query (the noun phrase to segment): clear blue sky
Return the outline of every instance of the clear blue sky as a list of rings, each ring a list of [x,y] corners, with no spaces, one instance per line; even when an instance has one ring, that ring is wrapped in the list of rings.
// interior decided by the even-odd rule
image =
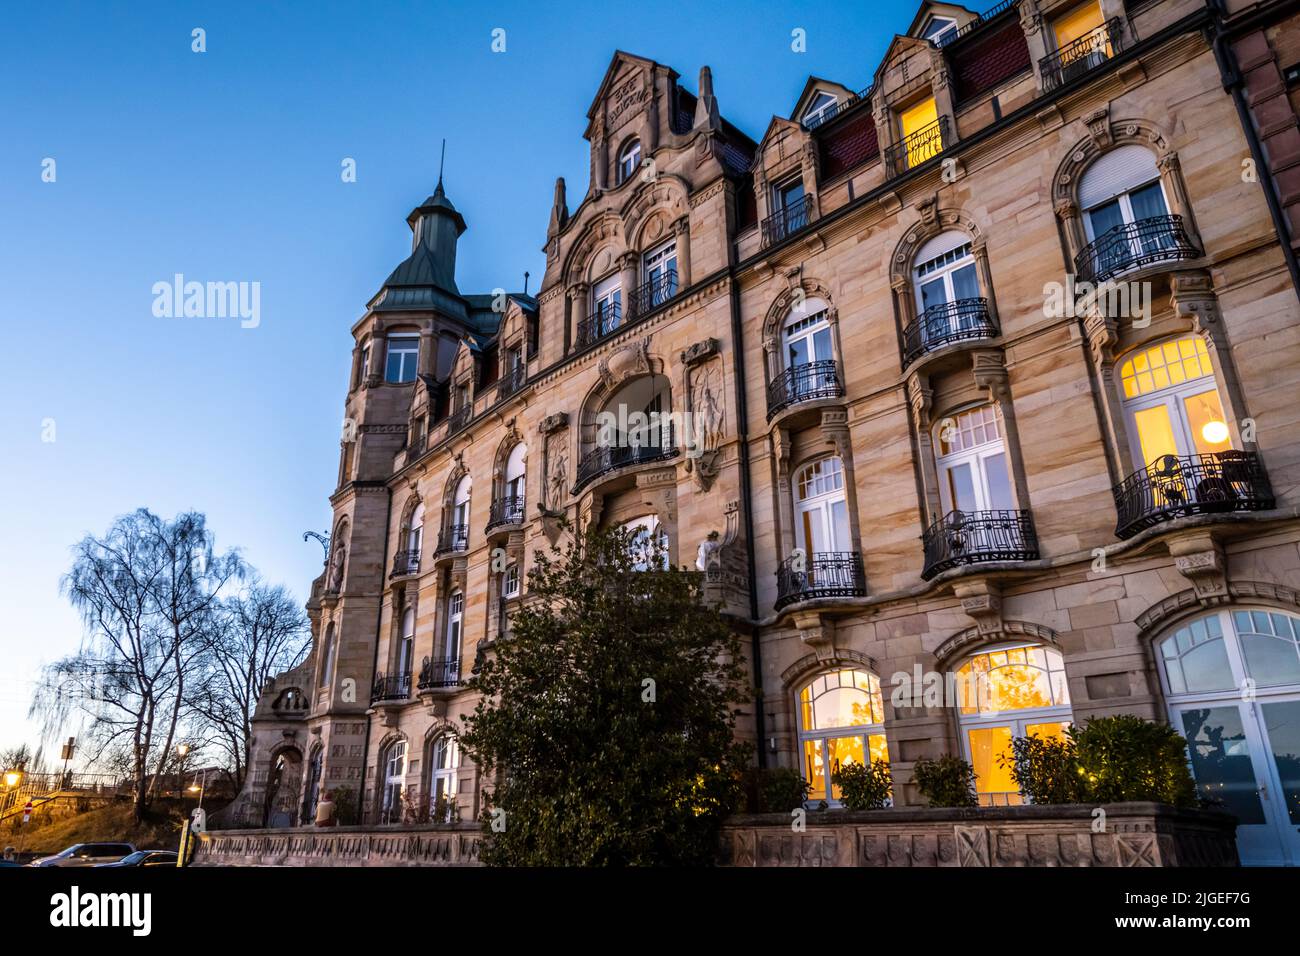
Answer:
[[[0,748],[35,736],[25,717],[31,681],[40,665],[76,647],[82,627],[57,590],[73,544],[85,532],[103,533],[116,515],[143,506],[169,516],[189,507],[205,512],[221,546],[238,546],[263,575],[302,596],[321,565],[322,550],[300,533],[328,526],[352,326],[381,282],[410,249],[405,216],[435,186],[440,140],[447,138],[446,189],[471,227],[460,241],[458,279],[463,292],[518,287],[526,269],[536,290],[554,178],[566,176],[572,206],[585,192],[589,169],[584,116],[615,48],[670,64],[694,92],[700,65],[711,65],[722,114],[757,140],[773,114],[787,115],[809,73],[864,88],[892,36],[909,27],[917,2],[671,4],[593,3],[353,3],[47,3],[10,5],[0,37],[0,308],[9,350],[0,389],[0,503]],[[154,318],[152,286],[180,272],[189,279],[261,283],[261,325],[243,330],[236,319]],[[357,183],[340,181],[343,158],[356,159]],[[791,30],[806,29],[807,52],[791,52]],[[207,53],[191,52],[193,28],[206,29]],[[506,53],[490,51],[495,28],[506,30]],[[42,161],[56,160],[56,182],[41,182]],[[54,420],[55,442],[42,441],[45,420]]]

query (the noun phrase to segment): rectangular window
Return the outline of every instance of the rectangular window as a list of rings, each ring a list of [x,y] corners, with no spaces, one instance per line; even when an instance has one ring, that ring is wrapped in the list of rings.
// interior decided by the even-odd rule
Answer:
[[[509,564],[506,569],[503,576],[503,596],[507,598],[513,598],[518,596],[520,592],[520,578],[518,564]]]
[[[391,383],[402,383],[414,381],[417,372],[419,340],[418,335],[393,335],[388,338],[387,347],[386,380]]]
[[[938,118],[936,101],[931,97],[898,113],[902,139],[906,144],[906,156],[907,168],[911,169],[942,151],[942,143],[936,125]]]

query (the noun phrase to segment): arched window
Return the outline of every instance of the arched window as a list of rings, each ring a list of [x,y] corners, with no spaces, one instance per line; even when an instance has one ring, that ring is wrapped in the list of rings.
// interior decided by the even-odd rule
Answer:
[[[447,626],[444,645],[444,655],[449,668],[454,668],[458,674],[458,665],[461,654],[463,615],[464,611],[464,595],[463,591],[455,590],[449,596]]]
[[[1035,735],[1046,738],[1062,737],[1072,718],[1063,657],[1054,648],[1030,644],[1017,644],[993,648],[968,658],[955,672],[959,720],[963,747],[976,773],[976,790],[981,805],[1017,805],[1025,801],[1012,780],[1010,768],[999,764],[999,756],[1010,758],[1012,738]]]
[[[424,516],[425,511],[423,502],[417,505],[412,513],[407,538],[407,550],[418,556],[422,552]]]
[[[782,328],[782,342],[785,367],[788,378],[787,401],[791,403],[839,394],[837,372],[827,302],[817,298],[809,298],[799,307],[791,311]]]
[[[1089,166],[1080,179],[1079,203],[1088,240],[1094,243],[1096,275],[1110,276],[1154,259],[1175,248],[1168,207],[1154,155],[1142,145],[1126,144],[1105,153]]]
[[[396,332],[388,335],[387,340],[386,381],[393,383],[404,383],[414,381],[417,372],[419,344],[419,334],[415,332]]]
[[[382,769],[380,801],[380,823],[393,823],[400,822],[402,817],[402,800],[405,784],[407,749],[407,742],[403,739],[398,739],[389,744],[384,750],[380,763]]]
[[[943,508],[946,513],[957,511],[964,513],[1011,510],[1015,507],[1007,455],[1002,435],[1002,415],[997,405],[989,404],[969,409],[941,420],[936,427],[936,465]]]
[[[471,477],[465,474],[457,484],[452,497],[452,504],[447,531],[448,537],[445,550],[452,551],[461,551],[467,548],[468,541],[471,495]]]
[[[633,176],[641,165],[642,149],[638,139],[633,139],[625,145],[619,154],[617,174],[617,184],[622,184]]]
[[[818,676],[800,691],[798,711],[800,744],[803,756],[803,775],[811,787],[809,800],[839,800],[840,792],[830,777],[841,765],[889,759],[883,722],[884,716],[883,699],[878,676],[864,670],[846,669]]]
[[[798,472],[794,485],[797,545],[810,557],[819,554],[852,551],[852,546],[842,462],[837,456],[829,456],[808,464]]]
[[[412,674],[416,615],[414,606],[408,606],[403,613],[397,663],[398,676],[408,677]]]
[[[989,334],[987,305],[981,295],[977,267],[970,238],[960,231],[950,230],[927,241],[918,251],[914,259],[913,284],[918,315],[919,346],[923,348],[934,347],[952,341]]]
[[[629,546],[635,571],[643,571],[652,569],[665,570],[669,567],[669,540],[667,530],[661,526],[657,515],[645,515],[625,522],[620,526],[630,534]]]
[[[330,622],[326,629],[323,647],[322,661],[319,674],[318,687],[323,688],[332,687],[332,682],[336,651],[335,623]]]
[[[670,412],[672,408],[670,379],[663,375],[644,375],[627,382],[606,401],[597,417],[596,445],[601,448],[622,449],[671,447],[674,442]]]
[[[1156,643],[1155,650],[1172,724],[1188,741],[1191,766],[1201,797],[1221,802],[1238,819],[1237,842],[1242,862],[1264,865],[1300,864],[1300,626],[1300,617],[1273,609],[1232,609],[1221,610],[1188,622]]]
[[[802,123],[805,128],[810,130],[815,128],[835,114],[838,99],[832,94],[822,90],[817,90],[811,100],[803,115]]]
[[[1145,348],[1131,354],[1120,363],[1119,375],[1122,401],[1129,427],[1131,446],[1135,462],[1158,469],[1166,456],[1206,455],[1231,449],[1231,438],[1206,345],[1201,337],[1189,335]]]
[[[507,459],[504,483],[505,512],[503,516],[506,521],[522,521],[525,509],[526,447],[522,442],[514,446]]]
[[[434,740],[429,751],[429,770],[430,818],[433,823],[451,823],[458,790],[458,772],[460,765],[460,752],[458,740],[450,734],[443,734]]]

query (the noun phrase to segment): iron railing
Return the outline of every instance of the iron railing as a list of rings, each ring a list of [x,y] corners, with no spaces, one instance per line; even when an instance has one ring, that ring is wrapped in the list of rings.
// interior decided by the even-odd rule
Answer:
[[[502,400],[516,393],[524,384],[526,370],[524,364],[519,364],[507,371],[497,384],[497,394],[498,400]]]
[[[440,533],[435,554],[440,555],[466,551],[468,544],[468,525],[462,524],[454,524],[446,527]]]
[[[866,595],[865,578],[861,554],[857,552],[823,552],[793,556],[782,562],[777,571],[777,599],[774,609],[779,610],[793,603],[820,598],[861,597]]]
[[[953,511],[935,521],[923,534],[924,556],[923,580],[928,580],[942,572],[959,566],[985,562],[1035,560],[1039,556],[1036,532],[1029,512],[1022,510],[993,510],[989,511]]]
[[[411,461],[423,454],[427,447],[427,434],[421,433],[408,442],[406,453],[406,461]]]
[[[842,398],[846,392],[838,374],[837,363],[833,360],[822,360],[790,366],[769,383],[767,394],[768,420],[792,405],[817,399]]]
[[[634,317],[643,316],[669,301],[678,291],[678,279],[676,271],[670,269],[634,288],[629,297],[629,306]]]
[[[912,323],[905,328],[903,335],[903,363],[905,367],[923,354],[955,342],[993,338],[1000,334],[998,327],[989,314],[987,298],[981,297],[962,299],[929,307]]]
[[[1160,523],[1189,515],[1265,510],[1274,507],[1275,498],[1257,453],[1234,450],[1203,455],[1181,456],[1165,455],[1130,476],[1113,488],[1118,517],[1116,536],[1122,539]]]
[[[1040,60],[1040,72],[1045,93],[1050,92],[1084,75],[1121,52],[1123,48],[1123,20],[1119,17],[1114,17]]]
[[[888,147],[885,153],[886,168],[892,176],[897,176],[919,166],[938,155],[951,144],[948,116],[940,116],[939,118]]]
[[[1018,4],[1020,0],[1003,0],[993,7],[973,19],[955,31],[947,34],[935,42],[938,47],[945,47],[959,39],[971,34],[1002,14],[1014,9]]]
[[[814,117],[805,118],[802,123],[805,129],[811,131],[824,125],[846,112],[869,97],[874,89],[870,87],[862,91],[850,95],[845,99],[838,102],[833,106],[821,112]]]
[[[1199,258],[1203,253],[1186,228],[1180,215],[1163,215],[1118,225],[1107,231],[1079,252],[1075,261],[1075,271],[1079,280],[1094,283],[1104,282],[1129,270],[1163,261]]]
[[[611,446],[596,447],[582,456],[578,463],[576,483],[573,490],[575,494],[583,487],[599,477],[624,467],[666,460],[676,456],[678,452],[674,442],[674,431],[671,425],[655,434],[651,434],[650,440],[644,443],[629,443]]]
[[[394,560],[394,564],[391,576],[395,577],[406,575],[411,575],[419,573],[421,560],[421,554],[419,550],[404,550],[396,553]]]
[[[425,656],[419,673],[417,686],[419,690],[456,687],[461,685],[459,658],[443,658],[433,659]]]
[[[371,695],[371,703],[386,701],[409,699],[411,690],[411,674],[403,674],[385,676],[382,672],[375,676],[372,686]]]
[[[778,242],[808,226],[811,220],[812,198],[809,194],[778,210],[764,220],[762,224],[762,242],[764,246]]]
[[[490,508],[489,521],[485,529],[489,532],[498,527],[519,524],[523,523],[525,511],[525,500],[523,496],[504,496],[493,501]]]
[[[621,304],[616,303],[599,308],[578,323],[577,334],[577,344],[579,348],[587,346],[611,334],[622,324]]]
[[[448,436],[460,431],[468,425],[473,415],[473,408],[472,403],[468,403],[463,406],[448,416]]]

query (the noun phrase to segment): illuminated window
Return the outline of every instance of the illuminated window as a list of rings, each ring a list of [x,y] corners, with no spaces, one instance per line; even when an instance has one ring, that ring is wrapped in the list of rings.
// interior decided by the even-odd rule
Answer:
[[[1038,645],[1012,645],[990,649],[966,660],[955,672],[959,720],[963,745],[976,774],[976,792],[981,805],[1016,805],[1024,802],[1011,776],[1011,768],[1000,763],[999,756],[1010,758],[1012,738],[1028,736],[1061,737],[1071,721],[1070,700],[1062,656],[1055,649]]]
[[[799,730],[804,776],[811,786],[810,801],[839,800],[840,791],[829,778],[841,765],[879,760],[888,762],[889,756],[883,723],[884,710],[879,678],[864,670],[842,670],[819,676],[804,687],[799,694]]]
[[[898,113],[902,141],[905,145],[906,153],[906,168],[911,169],[943,151],[943,145],[938,125],[938,116],[936,100],[932,96]]]
[[[1064,51],[1067,62],[1073,62],[1091,52],[1102,54],[1098,62],[1103,61],[1110,51],[1108,42],[1104,35],[1097,37],[1097,51],[1092,51],[1092,44],[1085,44],[1083,49],[1070,46],[1103,25],[1104,19],[1098,0],[1089,0],[1084,3],[1055,18],[1052,22],[1052,36],[1056,43],[1057,50]]]
[[[1002,422],[1000,408],[991,404],[977,407],[943,419],[936,428],[936,466],[939,479],[941,500],[945,512],[959,511],[965,513],[1014,509],[1015,503],[1011,485],[1008,460],[1001,431]]]
[[[619,156],[617,174],[617,183],[621,184],[633,176],[641,164],[641,143],[635,139],[625,145]]]
[[[1154,468],[1167,456],[1203,455],[1230,450],[1232,442],[1205,341],[1195,336],[1187,336],[1145,348],[1125,358],[1119,368],[1122,403],[1129,426],[1131,449],[1136,463]]]

